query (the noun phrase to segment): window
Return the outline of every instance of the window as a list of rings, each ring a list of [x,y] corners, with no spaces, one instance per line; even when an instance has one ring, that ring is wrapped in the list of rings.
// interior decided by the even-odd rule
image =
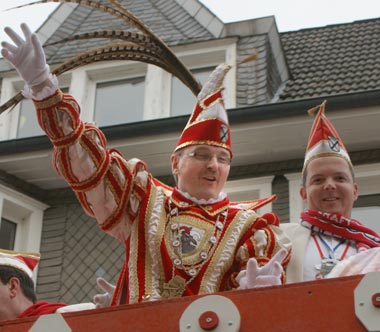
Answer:
[[[40,252],[40,247],[41,236],[43,217],[43,212],[48,206],[27,196],[0,184],[0,214],[1,218],[0,227],[0,247],[13,250],[19,251]]]
[[[22,138],[34,136],[39,136],[44,134],[42,130],[38,124],[37,118],[33,102],[31,100],[23,99],[20,103],[20,110],[19,121],[17,131],[17,138]]]
[[[45,135],[40,127],[37,118],[34,105],[32,101],[28,99],[23,99],[20,103],[20,111],[18,121],[16,138],[22,138]],[[62,91],[66,93],[68,92],[68,88],[61,88]]]
[[[0,248],[9,250],[13,250],[14,249],[14,245],[17,227],[17,224],[4,218],[1,218],[0,225]]]
[[[273,176],[266,177],[252,178],[248,179],[228,181],[225,186],[224,190],[228,195],[230,201],[234,202],[252,200],[269,197],[272,195],[272,186]],[[261,213],[271,212],[272,208],[272,203],[269,203],[257,211]]]
[[[144,113],[144,101],[145,77],[139,77],[135,78],[105,83],[99,83],[96,85],[95,108],[95,112],[94,119],[97,126],[106,126],[118,124],[142,121]]]
[[[379,233],[380,233],[380,225],[379,221],[380,209],[380,194],[375,195],[367,195],[358,197],[358,199],[355,203],[352,213],[352,218],[360,221],[366,226],[370,228]]]
[[[196,98],[188,87],[181,82],[178,78],[173,76],[172,78],[171,97],[171,115],[174,116],[189,114],[192,112],[194,107],[196,103]],[[206,82],[206,81],[214,68],[205,68],[192,71],[197,80],[202,83]]]

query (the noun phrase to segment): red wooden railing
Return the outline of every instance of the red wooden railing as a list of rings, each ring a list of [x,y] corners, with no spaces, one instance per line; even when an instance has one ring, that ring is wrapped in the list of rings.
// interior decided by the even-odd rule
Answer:
[[[257,289],[241,291],[231,291],[216,294],[215,298],[221,297],[232,303],[236,308],[240,316],[240,328],[236,327],[236,320],[228,324],[235,325],[230,331],[251,332],[304,332],[323,331],[362,332],[367,330],[355,314],[354,291],[364,276],[347,277]],[[131,331],[135,332],[174,331],[180,331],[180,320],[184,313],[191,304],[197,308],[198,303],[205,301],[207,296],[195,296],[129,305],[125,305],[111,308],[68,313],[62,315],[73,332],[116,332]],[[207,328],[211,331],[226,332],[221,324],[226,314],[229,314],[228,308],[223,306],[228,312],[223,314],[211,306],[200,309],[202,313],[206,313],[206,321],[213,324],[208,326],[201,322],[205,315],[195,314],[192,321],[181,331],[207,331],[202,328]],[[38,317],[0,322],[0,332],[29,332]],[[379,310],[377,314],[380,319],[380,308],[374,306],[371,310]],[[50,332],[55,332],[54,326],[51,326]]]

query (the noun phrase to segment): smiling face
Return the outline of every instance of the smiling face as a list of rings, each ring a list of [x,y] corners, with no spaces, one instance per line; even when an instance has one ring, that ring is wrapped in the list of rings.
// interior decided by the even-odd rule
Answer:
[[[173,174],[177,177],[177,183],[178,189],[198,199],[216,199],[226,183],[230,168],[229,163],[225,163],[226,160],[230,160],[230,155],[228,151],[223,148],[205,145],[194,145],[183,149],[173,154],[171,158]]]
[[[309,209],[333,213],[341,213],[346,217],[350,218],[353,205],[358,197],[358,187],[353,178],[350,167],[347,161],[339,157],[321,157],[313,160],[307,165],[305,182],[300,191],[301,198],[306,201]]]

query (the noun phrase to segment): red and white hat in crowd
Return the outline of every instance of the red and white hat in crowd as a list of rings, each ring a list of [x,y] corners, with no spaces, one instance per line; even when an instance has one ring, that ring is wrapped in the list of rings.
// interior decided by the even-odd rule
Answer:
[[[197,103],[189,119],[187,124],[180,137],[175,150],[176,151],[188,146],[195,145],[208,145],[226,148],[232,156],[230,130],[227,113],[224,104],[222,95],[223,85],[223,81],[225,76],[231,67],[226,64],[221,64],[212,72],[208,80],[203,86],[197,97]]]
[[[318,112],[311,129],[306,150],[303,169],[304,170],[310,161],[316,158],[330,156],[340,157],[344,159],[352,166],[351,160],[342,140],[334,127],[325,114],[325,108],[326,100],[322,104],[310,110],[309,113],[312,113],[319,108]]]
[[[40,254],[36,253],[22,252],[12,251],[10,250],[0,249],[0,266],[8,266],[13,267],[22,271],[26,273],[28,276],[32,278],[34,270],[38,263],[40,259]]]

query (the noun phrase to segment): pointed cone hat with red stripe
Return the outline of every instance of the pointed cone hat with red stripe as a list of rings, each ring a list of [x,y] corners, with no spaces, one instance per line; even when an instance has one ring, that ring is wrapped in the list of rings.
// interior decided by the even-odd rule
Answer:
[[[24,272],[31,278],[32,278],[34,270],[38,263],[40,259],[40,254],[36,253],[20,252],[8,250],[0,249],[0,266],[8,266],[13,267],[20,270]]]
[[[225,64],[221,64],[212,72],[208,80],[203,86],[197,98],[197,103],[189,120],[178,141],[175,152],[185,147],[193,145],[208,145],[226,148],[232,157],[230,131],[227,113],[223,103],[222,92],[223,81],[225,76],[231,67]]]
[[[326,102],[323,102],[322,104],[310,110],[309,113],[312,113],[319,108],[318,112],[311,129],[306,150],[303,169],[304,170],[310,161],[316,158],[330,156],[340,157],[344,159],[352,166],[351,160],[342,140],[334,127],[325,115],[325,106]]]

